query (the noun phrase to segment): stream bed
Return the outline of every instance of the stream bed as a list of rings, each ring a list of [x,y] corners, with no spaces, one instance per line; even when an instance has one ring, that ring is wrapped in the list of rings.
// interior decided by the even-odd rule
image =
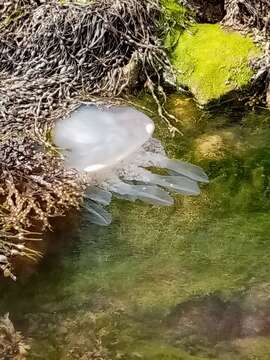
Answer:
[[[30,266],[20,275],[17,284],[7,280],[1,284],[0,314],[9,313],[15,327],[31,340],[30,359],[59,360],[116,360],[120,359],[129,360],[203,360],[214,359],[237,360],[270,359],[270,126],[270,113],[262,108],[249,111],[226,104],[218,108],[201,112],[191,98],[171,95],[168,101],[170,111],[179,118],[179,127],[184,134],[172,138],[164,125],[157,122],[156,136],[160,138],[165,146],[169,156],[192,162],[203,167],[209,176],[211,183],[202,187],[202,194],[197,197],[176,196],[175,206],[165,208],[114,199],[110,208],[114,222],[108,227],[99,227],[89,223],[86,213],[61,221],[54,234],[48,235],[47,253],[42,263],[35,267]],[[151,108],[151,100],[146,98],[141,101]]]

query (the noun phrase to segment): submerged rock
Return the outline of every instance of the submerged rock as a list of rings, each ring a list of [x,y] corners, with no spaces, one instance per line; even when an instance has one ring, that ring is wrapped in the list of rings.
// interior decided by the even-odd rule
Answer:
[[[177,305],[169,315],[167,319],[167,324],[171,330],[171,334],[174,339],[182,339],[194,336],[201,338],[205,338],[210,342],[214,344],[220,341],[229,340],[241,335],[242,314],[240,306],[236,301],[225,301],[216,295],[194,299],[181,304]]]
[[[230,129],[213,131],[209,133],[206,133],[199,137],[194,141],[194,155],[195,159],[199,162],[204,161],[214,161],[223,160],[229,154],[235,153],[239,153],[244,146],[241,141],[241,133],[237,127],[231,127]]]
[[[185,348],[200,352],[200,344],[205,344],[206,347],[211,346],[212,355],[220,355],[230,351],[234,353],[244,353],[245,346],[249,349],[246,354],[259,353],[257,347],[261,344],[266,345],[267,359],[269,358],[269,343],[270,327],[269,304],[269,283],[254,286],[244,294],[239,294],[230,299],[226,299],[214,294],[205,296],[197,297],[177,305],[169,314],[165,320],[168,330],[169,337],[174,344],[182,344]],[[255,348],[251,351],[252,344]]]

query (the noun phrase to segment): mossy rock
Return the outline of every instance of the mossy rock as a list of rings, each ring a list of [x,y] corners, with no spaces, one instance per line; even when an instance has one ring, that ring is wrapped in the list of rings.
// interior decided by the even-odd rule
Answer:
[[[244,37],[238,33],[223,29],[220,25],[214,24],[198,24],[193,26],[180,35],[176,44],[171,51],[172,62],[177,71],[177,77],[179,84],[188,87],[201,105],[205,105],[210,102],[217,100],[229,94],[248,86],[253,75],[253,71],[250,65],[250,60],[255,57],[259,56],[260,50],[255,45],[249,37]],[[170,43],[173,43],[170,38]]]

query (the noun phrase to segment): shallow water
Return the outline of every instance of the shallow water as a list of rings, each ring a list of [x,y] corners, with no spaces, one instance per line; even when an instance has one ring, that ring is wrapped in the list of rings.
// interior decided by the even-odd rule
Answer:
[[[185,135],[172,139],[162,124],[157,126],[156,135],[162,139],[170,156],[174,156],[203,166],[211,179],[210,184],[203,187],[202,195],[196,198],[177,196],[175,206],[163,208],[117,200],[111,206],[114,222],[107,228],[90,225],[86,213],[61,226],[51,237],[47,255],[41,265],[21,275],[19,283],[4,282],[1,286],[0,313],[9,312],[16,327],[33,340],[30,359],[62,360],[67,359],[181,359],[185,360],[220,359],[270,359],[270,277],[269,266],[270,244],[269,181],[270,177],[270,115],[264,108],[249,112],[227,106],[217,111],[201,112],[190,99],[172,95],[169,100],[170,109],[181,119],[179,126]]]

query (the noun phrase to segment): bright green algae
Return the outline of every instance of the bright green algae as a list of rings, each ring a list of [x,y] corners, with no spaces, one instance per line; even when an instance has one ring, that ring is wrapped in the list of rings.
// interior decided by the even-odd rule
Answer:
[[[188,87],[194,95],[198,102],[203,105],[213,100],[218,100],[223,96],[249,85],[253,74],[253,71],[250,65],[250,60],[260,54],[260,50],[257,48],[249,37],[244,37],[238,33],[233,31],[224,29],[218,24],[197,24],[187,29],[183,34],[175,34],[174,40],[171,35],[166,39],[165,43],[169,49],[172,48],[171,53],[172,62],[177,71],[177,79],[180,84]]]
[[[211,179],[210,184],[203,187],[201,196],[194,198],[178,196],[174,207],[160,208],[139,203],[134,204],[124,201],[114,201],[111,207],[114,221],[110,227],[105,228],[89,225],[86,215],[79,229],[60,233],[61,241],[56,233],[54,241],[58,240],[60,250],[50,253],[39,271],[21,283],[3,285],[0,306],[1,312],[10,311],[16,325],[33,338],[31,359],[61,360],[78,358],[99,345],[105,359],[169,359],[198,360],[219,359],[264,359],[268,352],[270,340],[255,338],[252,345],[246,340],[245,346],[239,345],[239,354],[232,353],[228,350],[217,350],[199,337],[191,348],[181,341],[176,342],[168,331],[168,326],[164,320],[175,306],[195,298],[218,293],[222,298],[229,299],[260,283],[269,282],[270,225],[269,182],[270,175],[269,112],[263,110],[247,113],[238,109],[223,109],[215,113],[199,112],[190,99],[173,95],[169,99],[169,107],[181,120],[180,126],[185,135],[172,138],[160,122],[155,135],[161,137],[170,155],[200,164],[205,168]],[[245,349],[249,348],[250,354],[246,354]],[[147,105],[148,100],[144,98],[143,103]],[[263,350],[258,344],[263,344]]]

